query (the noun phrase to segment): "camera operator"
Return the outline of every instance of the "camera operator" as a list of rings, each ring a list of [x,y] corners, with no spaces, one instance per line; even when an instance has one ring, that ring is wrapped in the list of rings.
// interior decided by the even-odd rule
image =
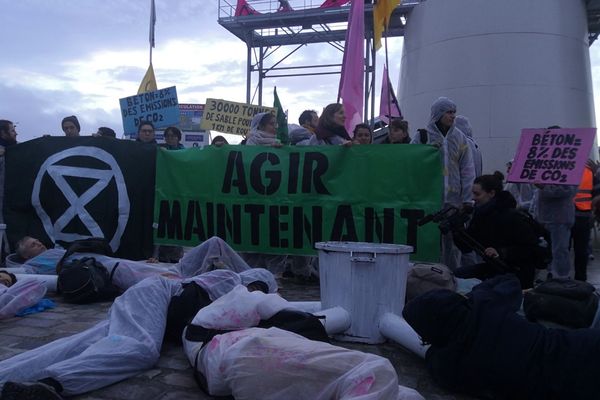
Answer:
[[[463,266],[455,271],[455,276],[461,278],[477,278],[483,280],[505,273],[514,273],[520,281],[522,288],[531,288],[533,284],[536,262],[536,249],[538,245],[538,238],[531,224],[526,220],[526,216],[516,211],[516,201],[510,193],[502,190],[503,175],[497,171],[494,175],[483,175],[476,178],[472,189],[475,206],[473,217],[465,232],[482,245],[484,262],[478,264]],[[464,252],[472,251],[472,247],[459,235],[454,235],[457,247]],[[494,259],[500,259],[509,269],[499,267],[498,263],[493,263]]]

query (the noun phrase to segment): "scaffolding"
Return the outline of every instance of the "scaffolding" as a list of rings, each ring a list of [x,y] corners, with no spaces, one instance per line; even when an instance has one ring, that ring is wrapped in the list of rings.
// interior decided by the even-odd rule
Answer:
[[[245,43],[247,48],[246,89],[246,101],[253,104],[256,99],[262,105],[264,80],[268,78],[297,77],[324,75],[335,75],[341,73],[341,63],[281,66],[281,63],[305,46],[323,44],[329,45],[343,53],[350,4],[339,7],[319,8],[324,0],[291,0],[287,2],[293,10],[280,10],[281,1],[275,0],[248,0],[248,5],[258,13],[252,15],[236,16],[237,0],[218,0],[218,23]],[[365,81],[364,117],[370,116],[370,120],[374,121],[376,57],[373,40],[373,4],[365,4]],[[403,36],[406,17],[415,6],[425,0],[407,0],[393,11],[388,28],[384,36],[391,37]],[[256,86],[252,94],[252,73],[258,73]],[[280,49],[285,50],[282,56],[276,56],[275,52]]]

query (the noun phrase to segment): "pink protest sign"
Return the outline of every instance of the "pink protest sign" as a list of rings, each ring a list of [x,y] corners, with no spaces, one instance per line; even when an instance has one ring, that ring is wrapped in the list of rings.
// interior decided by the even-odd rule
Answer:
[[[565,128],[563,129],[523,129],[516,155],[507,180],[511,182],[520,182],[536,184],[546,184],[579,185],[585,164],[589,156],[596,132],[596,128],[577,128],[573,129]]]

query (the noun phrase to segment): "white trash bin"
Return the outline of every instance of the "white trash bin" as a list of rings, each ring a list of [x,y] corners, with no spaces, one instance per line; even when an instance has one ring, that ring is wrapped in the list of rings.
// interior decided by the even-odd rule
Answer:
[[[323,309],[339,306],[343,308],[350,314],[351,320],[350,328],[335,338],[340,340],[375,344],[386,341],[379,331],[379,322],[384,313],[390,312],[400,316],[405,302],[407,274],[409,267],[409,254],[413,252],[413,247],[405,245],[369,243],[360,242],[319,242],[315,244],[319,257],[321,303]]]

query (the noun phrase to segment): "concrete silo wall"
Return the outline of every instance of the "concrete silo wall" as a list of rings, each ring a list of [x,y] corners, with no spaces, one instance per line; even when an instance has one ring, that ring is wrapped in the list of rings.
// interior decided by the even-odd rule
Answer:
[[[407,21],[398,93],[401,108],[413,131],[417,128],[425,126],[429,118],[430,105],[438,96],[448,96],[458,104],[458,113],[470,118],[476,140],[483,151],[485,173],[497,169],[503,171],[505,162],[513,157],[522,128],[536,128],[557,125],[565,127],[594,127],[595,122],[585,6],[583,0],[512,0],[494,1],[472,0],[429,0],[415,7]]]

